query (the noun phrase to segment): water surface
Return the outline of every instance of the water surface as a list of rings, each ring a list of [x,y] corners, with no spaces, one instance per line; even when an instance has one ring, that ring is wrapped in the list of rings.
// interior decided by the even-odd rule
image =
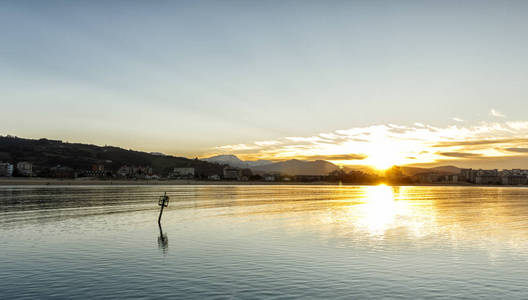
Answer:
[[[245,186],[75,186],[53,187],[32,186],[0,187],[0,295],[2,299],[65,298],[70,299],[109,298],[263,298],[420,298],[527,299],[528,291],[525,283],[528,278],[528,189],[509,187],[398,187],[376,186]],[[161,229],[156,223],[158,214],[157,199],[165,191],[172,199],[165,211]]]

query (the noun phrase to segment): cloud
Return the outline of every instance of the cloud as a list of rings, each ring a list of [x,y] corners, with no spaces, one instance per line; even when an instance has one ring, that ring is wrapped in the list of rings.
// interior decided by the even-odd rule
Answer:
[[[462,119],[457,117],[453,117],[452,120],[456,122],[464,122],[466,121]]]
[[[522,153],[528,153],[528,148],[505,148],[507,149],[503,149],[511,152]]]
[[[502,118],[506,116],[502,113],[494,109],[491,109],[489,114],[492,116],[497,117],[499,117]]]
[[[437,153],[443,156],[452,157],[464,158],[469,157],[475,157],[482,156],[482,154],[475,153],[461,152],[440,152],[442,153]]]
[[[513,138],[511,139],[497,139],[477,140],[455,141],[443,142],[433,145],[433,147],[449,147],[464,146],[487,145],[497,144],[512,143],[528,143],[528,139],[526,138]]]
[[[297,158],[313,160],[320,159],[332,161],[341,164],[359,164],[371,166],[438,163],[443,162],[451,158],[458,161],[481,161],[501,158],[503,162],[508,157],[514,157],[528,149],[528,121],[512,121],[508,122],[481,122],[471,125],[460,126],[460,124],[439,127],[428,124],[418,123],[411,125],[384,124],[336,130],[332,132],[317,133],[309,136],[291,136],[269,141],[258,141],[241,144],[218,146],[209,155],[226,154],[235,154],[244,159],[257,159],[284,160]]]

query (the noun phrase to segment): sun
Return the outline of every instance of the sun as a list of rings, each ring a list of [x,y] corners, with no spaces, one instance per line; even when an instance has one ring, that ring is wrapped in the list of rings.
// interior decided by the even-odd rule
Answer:
[[[390,160],[383,158],[375,158],[377,159],[372,159],[372,160],[369,164],[374,168],[379,171],[384,171],[390,168],[394,165],[394,162]]]
[[[380,171],[384,171],[390,168],[394,165],[398,163],[398,158],[395,154],[390,152],[390,149],[377,149],[370,153],[364,163]]]

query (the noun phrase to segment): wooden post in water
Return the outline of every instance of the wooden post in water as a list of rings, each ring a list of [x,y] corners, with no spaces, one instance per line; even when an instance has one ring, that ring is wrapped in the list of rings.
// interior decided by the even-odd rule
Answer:
[[[163,196],[160,196],[159,200],[158,205],[161,206],[160,212],[158,220],[158,223],[161,227],[161,219],[164,207],[167,207],[169,202],[169,198],[166,194],[166,191]]]

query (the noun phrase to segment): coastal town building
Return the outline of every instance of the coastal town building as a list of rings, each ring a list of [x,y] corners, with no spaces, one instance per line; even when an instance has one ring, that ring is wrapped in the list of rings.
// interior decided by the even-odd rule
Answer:
[[[169,177],[177,179],[193,179],[195,176],[195,168],[189,167],[177,167],[179,168],[174,168],[172,172],[169,175]]]
[[[274,182],[276,179],[274,175],[265,175],[264,178],[264,180],[270,182]]]
[[[120,167],[117,172],[117,175],[123,177],[127,177],[132,176],[132,168],[129,166],[125,165],[121,167]]]
[[[502,170],[500,173],[501,180],[503,185],[526,185],[528,182],[528,174],[527,170],[515,169],[511,169],[513,170]]]
[[[241,180],[242,176],[242,171],[239,169],[229,167],[225,167],[223,170],[223,178],[227,180]]]
[[[459,182],[465,182],[477,184],[491,184],[514,185],[524,185],[528,184],[528,170],[518,169],[514,169],[498,171],[497,169],[488,170],[478,169],[461,169],[459,176]]]
[[[16,166],[17,171],[19,176],[33,176],[33,166],[30,162],[26,162],[24,161],[22,162],[18,162]]]
[[[414,176],[416,182],[421,183],[436,183],[441,182],[444,177],[443,175],[438,173],[432,172],[425,172],[423,173],[419,173]]]
[[[105,170],[105,166],[102,164],[94,164],[90,170],[86,170],[81,172],[81,175],[87,177],[103,177],[112,176],[112,172],[110,171]]]
[[[314,182],[323,181],[324,177],[323,179],[324,176],[314,175],[295,175],[294,178],[295,181],[300,182]]]
[[[152,176],[153,174],[153,170],[151,167],[145,166],[133,166],[123,165],[125,166],[120,167],[117,172],[118,176],[130,178],[144,178],[148,176]]]
[[[499,173],[497,169],[492,169],[494,170],[478,170],[475,177],[475,183],[478,184],[499,184],[501,183],[501,179],[499,175]]]
[[[451,175],[445,175],[443,179],[444,182],[452,184],[457,184],[459,181],[459,175],[457,174],[453,174]]]
[[[54,178],[76,178],[77,174],[74,169],[66,166],[58,165],[57,166],[50,168],[49,177]]]
[[[221,178],[220,175],[216,174],[212,174],[214,175],[209,175],[208,178],[208,180],[218,181],[222,179]]]
[[[5,162],[1,162],[0,165],[0,177],[10,177],[13,175],[14,167],[12,164]]]

